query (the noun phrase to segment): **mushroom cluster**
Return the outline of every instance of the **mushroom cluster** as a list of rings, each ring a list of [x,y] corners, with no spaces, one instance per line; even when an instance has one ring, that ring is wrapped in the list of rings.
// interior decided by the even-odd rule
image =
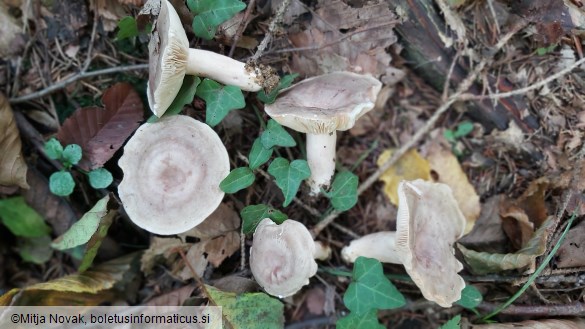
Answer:
[[[463,265],[455,258],[453,244],[463,235],[466,222],[449,186],[445,184],[429,182],[420,179],[410,182],[402,181],[398,186],[399,205],[397,217],[397,232],[377,232],[353,241],[341,251],[344,261],[353,262],[360,256],[374,258],[386,263],[403,264],[407,272],[419,288],[426,299],[435,302],[443,307],[448,307],[461,298],[461,292],[465,286],[464,279],[457,273],[463,269]]]
[[[320,243],[314,241],[308,229],[300,222],[290,219],[285,220],[282,224],[278,225],[268,218],[264,218],[258,225],[253,236],[253,245],[250,251],[250,265],[252,273],[259,285],[263,287],[266,292],[274,296],[281,298],[287,297],[296,293],[305,285],[309,284],[309,278],[316,274],[317,266],[315,259],[323,260],[329,257],[331,250]]]
[[[130,219],[139,226],[153,233],[167,235],[182,233],[198,225],[218,207],[224,195],[218,185],[229,172],[229,159],[227,151],[217,133],[207,125],[188,116],[176,115],[163,118],[155,123],[147,123],[142,125],[124,147],[124,153],[118,162],[124,173],[124,177],[118,188],[119,196]]]
[[[352,128],[357,120],[363,115],[374,108],[377,97],[382,85],[380,81],[373,77],[349,72],[334,72],[304,80],[280,92],[275,102],[265,106],[265,112],[277,122],[299,132],[306,133],[306,142],[307,160],[311,173],[308,183],[311,189],[311,194],[316,195],[320,193],[321,189],[328,187],[335,170],[336,146],[336,131],[343,131]]]

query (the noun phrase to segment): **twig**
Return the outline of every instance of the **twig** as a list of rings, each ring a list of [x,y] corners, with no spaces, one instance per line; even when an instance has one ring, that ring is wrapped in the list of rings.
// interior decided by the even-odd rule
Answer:
[[[282,19],[286,10],[290,4],[291,0],[284,0],[281,5],[278,9],[269,26],[268,31],[258,47],[256,53],[252,56],[251,61],[257,61],[259,57],[261,57],[271,39],[276,28]]]
[[[232,57],[239,41],[247,25],[249,17],[255,5],[256,0],[250,0],[247,6],[248,6],[245,12],[242,20],[239,25],[236,33],[232,42],[232,44],[230,50],[228,54],[229,57]]]
[[[133,65],[109,68],[107,69],[79,73],[52,85],[46,88],[21,97],[12,98],[9,100],[10,104],[16,104],[25,102],[30,101],[37,98],[43,97],[61,89],[72,83],[82,79],[88,78],[100,75],[104,75],[117,73],[135,70],[143,70],[148,69],[148,64],[136,64],[138,65]]]
[[[581,317],[585,316],[585,304],[578,302],[574,302],[570,304],[549,305],[535,306],[510,306],[500,312],[500,314],[510,315],[529,316],[562,317],[574,316]],[[500,308],[500,305],[486,302],[482,302],[477,308],[489,312],[493,311]]]

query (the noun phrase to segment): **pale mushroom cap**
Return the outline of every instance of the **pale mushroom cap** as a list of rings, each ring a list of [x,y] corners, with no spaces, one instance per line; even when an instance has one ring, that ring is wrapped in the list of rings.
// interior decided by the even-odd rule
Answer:
[[[282,298],[292,295],[309,283],[309,278],[315,275],[317,270],[317,265],[314,259],[315,244],[309,231],[302,223],[289,219],[278,225],[268,218],[264,218],[256,229],[253,239],[253,245],[250,251],[250,267],[256,280],[269,294]]]
[[[154,114],[159,117],[163,115],[170,105],[176,96],[181,86],[186,72],[189,46],[188,40],[178,15],[173,6],[166,0],[161,0],[161,7],[159,15],[155,23],[149,44],[149,79],[147,87],[147,96],[150,107]]]
[[[304,80],[280,92],[278,97],[274,103],[265,106],[266,113],[282,125],[303,133],[318,134],[326,134],[338,130],[347,130],[353,127],[357,119],[372,109],[382,85],[380,81],[371,76],[358,74],[350,72],[335,72]]]
[[[229,174],[229,159],[227,151],[217,134],[207,125],[187,116],[176,115],[163,118],[155,123],[147,123],[142,125],[124,147],[124,153],[118,162],[124,173],[124,177],[118,188],[120,198],[128,215],[133,222],[142,228],[155,234],[168,235],[182,233],[198,225],[217,208],[225,193],[219,189],[219,183]]]
[[[453,246],[456,240],[462,236],[465,228],[465,218],[460,210],[449,186],[445,184],[429,182],[420,179],[409,182],[401,182],[398,189],[399,205],[397,220],[396,249],[400,254],[406,270],[420,289],[424,297],[444,307],[448,307],[461,298],[461,292],[465,286],[464,280],[457,273],[463,269],[463,265],[455,258]]]

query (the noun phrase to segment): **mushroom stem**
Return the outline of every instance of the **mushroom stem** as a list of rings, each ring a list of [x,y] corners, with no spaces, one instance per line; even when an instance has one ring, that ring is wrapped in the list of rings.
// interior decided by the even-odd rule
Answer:
[[[394,231],[383,231],[379,232],[373,233],[352,241],[349,246],[344,247],[342,250],[342,257],[346,262],[353,263],[360,256],[376,259],[383,263],[404,264],[400,253],[395,246],[396,232]]]
[[[188,51],[187,67],[186,74],[210,78],[223,84],[236,86],[245,91],[250,91],[255,92],[263,88],[258,82],[258,77],[252,68],[247,69],[246,64],[225,56],[209,51],[190,48]]]
[[[313,254],[313,255],[315,259],[323,261],[327,259],[331,256],[331,248],[321,242],[317,241],[315,241],[315,250]]]
[[[327,188],[335,171],[336,145],[336,130],[328,134],[315,134],[307,133],[306,138],[306,142],[307,160],[311,173],[308,183],[311,189],[311,195],[318,195],[321,191],[321,187]]]

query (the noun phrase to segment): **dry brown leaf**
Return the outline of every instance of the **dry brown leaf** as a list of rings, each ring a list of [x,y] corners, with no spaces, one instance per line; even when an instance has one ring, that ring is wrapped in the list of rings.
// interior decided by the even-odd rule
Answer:
[[[528,187],[518,199],[517,204],[525,211],[528,218],[536,227],[540,227],[549,215],[545,205],[545,192],[551,187],[550,179],[546,177],[543,177],[531,182]]]
[[[199,242],[191,246],[185,256],[185,261],[181,260],[180,262],[176,262],[173,267],[173,272],[177,274],[180,278],[184,280],[188,280],[194,278],[193,270],[198,277],[202,277],[207,266],[209,262],[205,256],[205,249],[207,242]],[[184,262],[188,262],[188,265]]]
[[[186,299],[190,297],[195,288],[195,285],[187,285],[182,287],[165,294],[156,297],[144,304],[147,306],[182,306]]]
[[[179,234],[178,236],[184,239],[188,236],[196,237],[202,239],[209,239],[217,237],[238,229],[240,226],[240,219],[238,213],[234,211],[231,207],[224,203],[221,203],[217,209],[200,224],[186,232]]]
[[[472,325],[470,329],[580,329],[585,328],[585,319],[544,319],[542,320],[530,320],[521,322],[511,323],[496,323],[481,325]]]
[[[394,205],[398,205],[398,186],[401,180],[413,180],[418,179],[431,180],[430,167],[428,162],[420,156],[416,150],[412,149],[406,153],[391,167],[381,175],[380,179],[385,183],[384,188],[384,192]],[[392,148],[384,151],[379,157],[377,161],[377,165],[380,166],[390,158],[394,151]]]
[[[26,177],[27,173],[27,166],[21,151],[22,146],[19,131],[12,110],[8,101],[4,95],[0,92],[0,152],[2,155],[0,158],[0,185],[17,185],[23,188],[29,188]]]
[[[502,219],[502,228],[510,240],[514,249],[517,250],[526,244],[531,238],[534,232],[534,225],[530,220],[522,208],[516,206],[511,203],[504,200],[500,205],[500,215]]]
[[[0,57],[6,57],[10,55],[16,54],[21,51],[25,44],[25,41],[23,37],[23,30],[17,19],[10,15],[6,6],[2,3],[0,3],[0,31],[3,31],[0,34]]]
[[[164,259],[168,262],[174,261],[179,253],[175,252],[179,249],[185,250],[190,247],[190,244],[183,243],[180,238],[161,238],[154,236],[151,240],[150,246],[143,254],[141,260],[141,270],[145,273],[150,273],[157,261],[158,256],[162,255]]]
[[[237,251],[240,247],[240,237],[238,233],[234,231],[229,232],[224,236],[220,236],[208,241],[205,246],[205,252],[208,254],[207,259],[214,267],[218,267],[226,258],[230,256]]]
[[[123,5],[120,0],[90,0],[90,4],[93,11],[94,11],[94,15],[98,15],[101,19],[103,26],[104,31],[109,32],[115,30],[120,19],[127,15],[126,11]]]
[[[585,221],[583,221],[576,226],[570,229],[562,243],[555,257],[555,263],[556,267],[561,268],[580,267],[585,266]]]
[[[81,168],[87,171],[103,166],[123,144],[128,137],[137,129],[143,119],[144,111],[140,97],[129,83],[118,83],[106,90],[102,98],[105,109],[93,107],[79,109],[63,123],[56,137],[65,145],[70,144],[79,144],[83,150],[83,157],[79,164]]]
[[[480,215],[473,228],[470,232],[458,241],[460,243],[471,249],[494,253],[504,253],[508,251],[506,248],[508,244],[508,241],[502,227],[502,221],[500,215],[500,203],[505,197],[501,195],[496,195],[486,200],[483,204]]]
[[[237,275],[228,275],[213,281],[213,286],[222,291],[226,292],[230,292],[238,294],[242,294],[248,292],[256,291],[260,289],[259,285],[253,280],[249,278],[242,277]]]
[[[309,313],[316,315],[321,315],[324,313],[325,301],[325,294],[324,290],[320,287],[316,287],[307,291],[305,295],[306,297],[305,302]]]
[[[432,138],[430,138],[423,148],[424,150],[423,154],[428,161],[431,168],[438,176],[436,182],[444,183],[450,186],[461,210],[467,221],[465,232],[470,232],[480,213],[480,206],[479,197],[462,169],[458,160],[453,154],[447,141],[443,138],[443,134],[441,128],[431,133]]]

